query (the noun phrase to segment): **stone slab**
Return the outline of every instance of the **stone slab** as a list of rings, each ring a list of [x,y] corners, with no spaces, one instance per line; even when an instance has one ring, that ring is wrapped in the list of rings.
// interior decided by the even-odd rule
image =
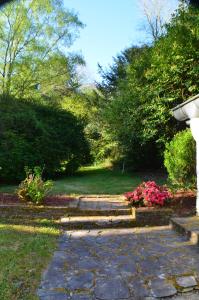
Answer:
[[[197,286],[197,284],[196,280],[194,276],[184,276],[176,278],[176,282],[179,287],[184,288],[191,288]]]
[[[153,296],[156,298],[170,297],[176,295],[177,293],[177,291],[173,284],[172,284],[167,281],[163,279],[155,279],[151,281],[150,284],[152,295]]]
[[[172,229],[184,235],[190,240],[192,244],[198,244],[199,242],[199,217],[197,216],[193,216],[195,217],[179,218],[171,218],[171,223]]]
[[[101,278],[97,279],[96,284],[96,286],[94,290],[94,293],[97,299],[104,300],[109,300],[126,299],[130,298],[130,293],[127,284],[123,281],[121,277],[119,278],[120,277],[116,278]]]

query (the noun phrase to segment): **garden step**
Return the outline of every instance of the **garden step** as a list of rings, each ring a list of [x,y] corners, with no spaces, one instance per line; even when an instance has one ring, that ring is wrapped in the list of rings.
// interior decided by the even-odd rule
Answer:
[[[171,223],[172,229],[184,235],[194,244],[199,244],[199,218],[198,216],[194,216],[192,217],[177,218],[173,218],[171,219]]]
[[[81,216],[65,217],[61,218],[60,222],[63,226],[68,228],[71,229],[79,229],[83,228],[85,229],[104,228],[124,228],[133,227],[134,223],[135,223],[135,219],[133,215],[122,215],[118,216]]]
[[[79,197],[79,199],[78,208],[81,210],[111,210],[124,209],[128,209],[129,207],[129,203],[126,201],[125,200],[123,196],[105,196],[107,195],[99,196],[94,195],[92,196],[83,196]]]
[[[132,208],[126,208],[122,209],[80,209],[68,210],[68,211],[67,215],[70,216],[118,216],[123,215],[121,216],[128,215],[132,215]]]

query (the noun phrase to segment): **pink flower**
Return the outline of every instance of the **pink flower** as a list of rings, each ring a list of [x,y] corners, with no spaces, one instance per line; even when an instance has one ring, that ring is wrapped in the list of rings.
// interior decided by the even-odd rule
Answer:
[[[144,182],[135,189],[134,191],[125,193],[125,197],[129,200],[131,204],[138,206],[152,206],[157,205],[162,206],[166,203],[164,202],[170,198],[171,198],[171,194],[169,192],[166,187],[157,185],[154,181],[146,181],[148,182]]]

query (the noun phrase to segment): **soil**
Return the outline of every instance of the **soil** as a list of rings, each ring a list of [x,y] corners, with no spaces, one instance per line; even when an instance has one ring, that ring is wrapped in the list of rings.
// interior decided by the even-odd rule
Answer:
[[[173,209],[175,214],[179,216],[185,216],[194,215],[196,211],[196,193],[192,191],[179,191],[174,194],[173,198],[170,203],[167,207],[168,207]]]
[[[73,200],[76,198],[72,197],[63,195],[57,195],[55,196],[49,196],[44,199],[44,201],[43,205],[46,206],[60,206],[65,207],[63,206],[68,206],[68,202]],[[17,195],[4,193],[0,193],[0,205],[11,205],[24,204],[24,202],[22,202],[18,199]]]

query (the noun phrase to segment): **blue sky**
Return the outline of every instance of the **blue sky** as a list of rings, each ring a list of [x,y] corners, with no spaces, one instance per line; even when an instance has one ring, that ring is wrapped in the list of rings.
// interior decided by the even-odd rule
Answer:
[[[66,8],[73,9],[78,13],[80,20],[87,26],[80,32],[80,36],[74,43],[70,50],[77,52],[81,52],[87,64],[85,72],[86,72],[90,81],[100,78],[97,74],[97,64],[99,63],[104,67],[108,67],[112,62],[112,58],[118,54],[127,47],[134,44],[135,45],[142,43],[146,40],[146,34],[140,29],[143,24],[143,16],[140,7],[140,0],[64,0]]]

